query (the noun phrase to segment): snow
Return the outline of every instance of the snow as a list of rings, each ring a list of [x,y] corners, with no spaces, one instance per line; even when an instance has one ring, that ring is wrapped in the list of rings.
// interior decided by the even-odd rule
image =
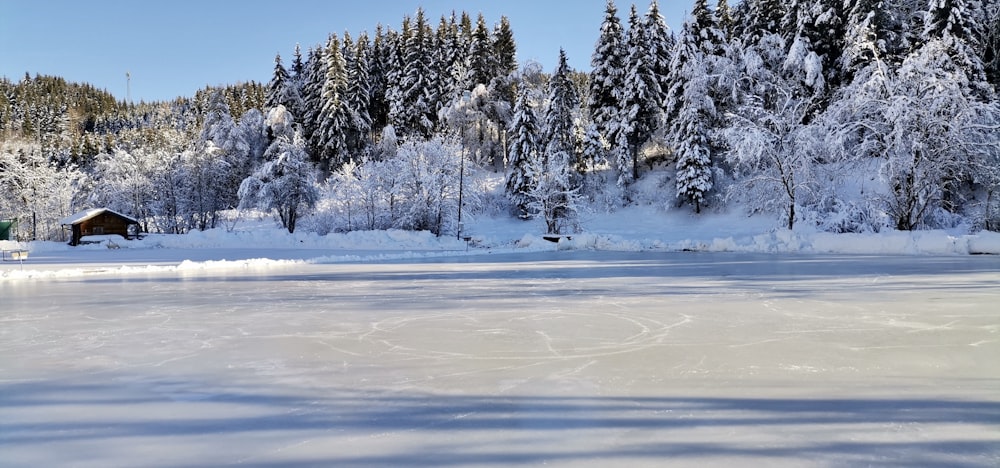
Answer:
[[[1000,331],[996,311],[1000,257],[970,253],[1000,253],[1000,233],[962,235],[939,231],[838,235],[807,230],[774,230],[775,219],[720,213],[699,217],[649,206],[582,216],[586,231],[554,243],[541,239],[542,221],[479,218],[466,222],[473,241],[402,231],[319,235],[275,229],[271,220],[247,220],[233,228],[130,240],[109,236],[77,248],[54,242],[2,243],[1,248],[30,248],[29,261],[0,264],[0,466],[514,466],[710,466],[995,466],[1000,460]]]
[[[468,243],[448,233],[439,237],[430,233],[397,230],[332,233],[324,236],[301,230],[291,235],[267,219],[248,218],[230,229],[220,228],[179,235],[149,234],[138,240],[126,240],[118,236],[85,236],[88,244],[74,247],[58,242],[25,242],[0,241],[0,250],[29,249],[29,261],[22,269],[13,263],[0,270],[0,278],[7,280],[91,275],[98,263],[101,271],[119,274],[177,271],[188,269],[219,269],[283,265],[287,263],[324,263],[426,258],[446,256],[569,250],[589,250],[629,252],[670,251],[825,254],[904,255],[958,255],[981,254],[1000,255],[1000,233],[984,231],[969,235],[938,230],[863,234],[833,234],[802,226],[793,231],[772,228],[781,222],[767,216],[747,216],[741,213],[713,213],[701,216],[682,211],[664,211],[651,205],[625,208],[612,213],[582,213],[583,233],[572,234],[556,243],[545,239],[543,221],[525,221],[504,217],[469,220],[462,235],[472,237]]]
[[[138,224],[138,221],[130,217],[106,208],[95,208],[93,209],[83,210],[59,221],[59,224],[63,226],[75,224],[85,221],[98,215],[105,212],[109,212]]]

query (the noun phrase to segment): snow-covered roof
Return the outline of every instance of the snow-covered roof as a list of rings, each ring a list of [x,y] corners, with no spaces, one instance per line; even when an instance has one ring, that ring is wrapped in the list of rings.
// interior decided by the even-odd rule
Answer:
[[[133,223],[138,224],[139,221],[131,217],[107,208],[94,208],[79,212],[63,219],[60,221],[60,225],[71,225],[80,223],[104,213],[110,213],[126,219]]]

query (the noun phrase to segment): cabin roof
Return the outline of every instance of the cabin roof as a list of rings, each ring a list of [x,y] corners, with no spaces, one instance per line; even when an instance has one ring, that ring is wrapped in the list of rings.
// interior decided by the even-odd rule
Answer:
[[[65,218],[60,221],[60,225],[73,225],[81,223],[104,213],[110,213],[126,220],[131,224],[139,224],[139,221],[131,217],[107,208],[95,208],[82,211]]]

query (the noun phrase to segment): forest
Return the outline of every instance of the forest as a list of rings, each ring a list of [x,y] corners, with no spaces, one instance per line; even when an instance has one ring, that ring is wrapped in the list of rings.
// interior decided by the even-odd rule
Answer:
[[[26,74],[18,81],[0,78],[0,218],[17,220],[21,240],[67,240],[59,220],[84,208],[107,207],[139,219],[145,232],[176,233],[232,226],[238,217],[264,213],[290,232],[303,228],[320,233],[389,229],[424,230],[440,235],[459,233],[463,215],[542,219],[549,234],[583,230],[580,213],[642,204],[708,217],[724,209],[776,215],[779,230],[807,226],[831,232],[937,229],[1000,230],[1000,0],[743,0],[738,3],[695,1],[680,31],[670,31],[656,3],[622,10],[608,0],[588,70],[571,70],[562,50],[555,70],[517,61],[516,24],[460,12],[433,21],[419,9],[396,27],[376,25],[374,31],[333,33],[322,43],[274,58],[272,80],[210,87],[169,102],[125,102],[89,84],[70,83],[60,77]]]

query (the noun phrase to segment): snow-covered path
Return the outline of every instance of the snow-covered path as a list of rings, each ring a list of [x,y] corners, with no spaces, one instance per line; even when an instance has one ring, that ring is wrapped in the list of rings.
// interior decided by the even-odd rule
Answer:
[[[550,252],[374,263],[275,265],[265,269],[198,270],[0,282],[0,466],[211,466],[238,464],[249,466],[662,465],[923,465],[996,466],[1000,461],[1000,263],[997,257],[885,257],[664,253]]]

